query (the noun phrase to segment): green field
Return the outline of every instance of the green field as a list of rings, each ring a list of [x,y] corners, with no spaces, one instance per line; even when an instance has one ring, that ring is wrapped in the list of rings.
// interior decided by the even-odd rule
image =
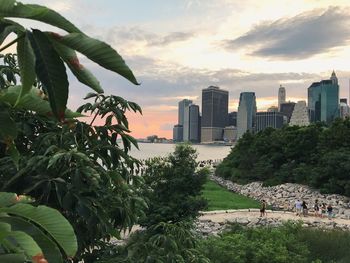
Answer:
[[[202,195],[208,202],[208,206],[207,210],[210,211],[217,210],[236,209],[259,208],[260,206],[259,202],[247,197],[231,192],[212,181],[209,180],[205,183]]]

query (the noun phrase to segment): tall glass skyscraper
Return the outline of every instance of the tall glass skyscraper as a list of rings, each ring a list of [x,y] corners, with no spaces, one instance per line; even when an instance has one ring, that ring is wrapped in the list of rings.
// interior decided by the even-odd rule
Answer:
[[[237,118],[237,134],[238,140],[246,131],[250,130],[252,132],[254,132],[256,120],[256,111],[257,113],[256,100],[255,93],[253,92],[242,92],[240,95],[239,105],[238,109]]]
[[[223,128],[227,125],[228,121],[228,106],[229,96],[228,91],[220,89],[219,87],[211,86],[202,90],[202,105],[201,132],[202,142],[210,142],[219,140],[223,140]]]
[[[335,118],[339,117],[339,89],[338,80],[336,76],[334,70],[331,77],[329,80],[323,80],[320,82],[314,82],[308,89],[308,106],[310,121],[313,122],[322,121],[327,123],[331,123]]]
[[[192,105],[192,100],[185,99],[181,101],[178,104],[178,124],[180,125],[184,125],[184,121],[185,107],[188,107],[191,103]]]

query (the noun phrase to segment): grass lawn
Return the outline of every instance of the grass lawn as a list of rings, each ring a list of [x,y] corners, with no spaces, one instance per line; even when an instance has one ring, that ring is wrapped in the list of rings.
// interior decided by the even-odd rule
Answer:
[[[207,211],[219,210],[232,209],[239,209],[256,208],[260,208],[260,203],[250,198],[231,192],[212,181],[208,180],[205,184],[202,192],[202,196],[208,201],[208,206]]]

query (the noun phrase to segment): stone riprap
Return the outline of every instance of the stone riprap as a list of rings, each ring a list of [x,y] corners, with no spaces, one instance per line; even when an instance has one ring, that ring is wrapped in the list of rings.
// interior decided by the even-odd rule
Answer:
[[[217,235],[225,229],[229,223],[236,223],[248,227],[255,227],[264,226],[277,227],[290,220],[295,221],[300,221],[303,227],[311,227],[327,229],[338,229],[350,231],[350,220],[337,218],[330,220],[326,218],[319,218],[310,216],[306,217],[301,217],[297,216],[292,212],[275,211],[267,210],[267,217],[260,217],[259,209],[244,209],[240,210],[233,210],[219,211],[203,212],[196,222],[196,230],[201,236]]]
[[[324,203],[332,205],[334,214],[337,218],[350,219],[350,199],[347,197],[335,194],[327,195],[329,194],[322,194],[316,190],[314,190],[309,187],[304,185],[288,183],[275,186],[264,187],[261,182],[255,182],[244,185],[237,184],[211,174],[210,179],[222,186],[233,192],[247,196],[259,201],[265,200],[267,204],[273,207],[275,210],[294,211],[295,204],[296,200],[306,201],[312,213],[316,198],[320,204]]]

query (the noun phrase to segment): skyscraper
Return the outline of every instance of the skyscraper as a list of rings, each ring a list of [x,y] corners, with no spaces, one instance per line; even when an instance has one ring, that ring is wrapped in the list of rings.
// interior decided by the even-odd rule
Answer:
[[[339,117],[339,87],[337,78],[334,70],[330,79],[328,80],[323,80],[319,82],[314,82],[308,89],[308,106],[309,114],[311,122],[322,121],[328,123],[332,122],[336,117]]]
[[[284,87],[283,88],[281,84],[278,91],[278,108],[279,112],[280,110],[281,103],[285,103],[286,101],[286,91]]]
[[[224,139],[223,138],[223,128],[227,125],[228,117],[228,102],[229,98],[228,91],[223,90],[218,87],[212,86],[202,90],[202,107],[201,130],[201,142],[210,142]]]
[[[192,104],[192,101],[187,99],[184,99],[178,103],[178,125],[175,125],[173,129],[173,140],[177,142],[179,142],[183,141],[185,137],[186,137],[188,141],[188,132],[185,132],[185,135],[184,132],[184,131],[188,131],[189,127],[188,118],[185,126],[185,113],[186,107],[187,109],[189,105]],[[187,115],[188,117],[188,108],[187,111],[186,117]]]
[[[239,105],[238,109],[237,118],[237,135],[238,139],[247,131],[249,130],[253,132],[255,128],[256,116],[256,110],[257,112],[256,104],[256,100],[255,93],[253,92],[242,92],[240,95]]]
[[[178,123],[179,125],[183,125],[184,123],[184,115],[185,107],[190,105],[191,103],[192,105],[192,100],[185,99],[181,101],[178,104]]]
[[[193,104],[189,106],[189,136],[188,140],[196,143],[200,142],[200,119],[199,106]]]

